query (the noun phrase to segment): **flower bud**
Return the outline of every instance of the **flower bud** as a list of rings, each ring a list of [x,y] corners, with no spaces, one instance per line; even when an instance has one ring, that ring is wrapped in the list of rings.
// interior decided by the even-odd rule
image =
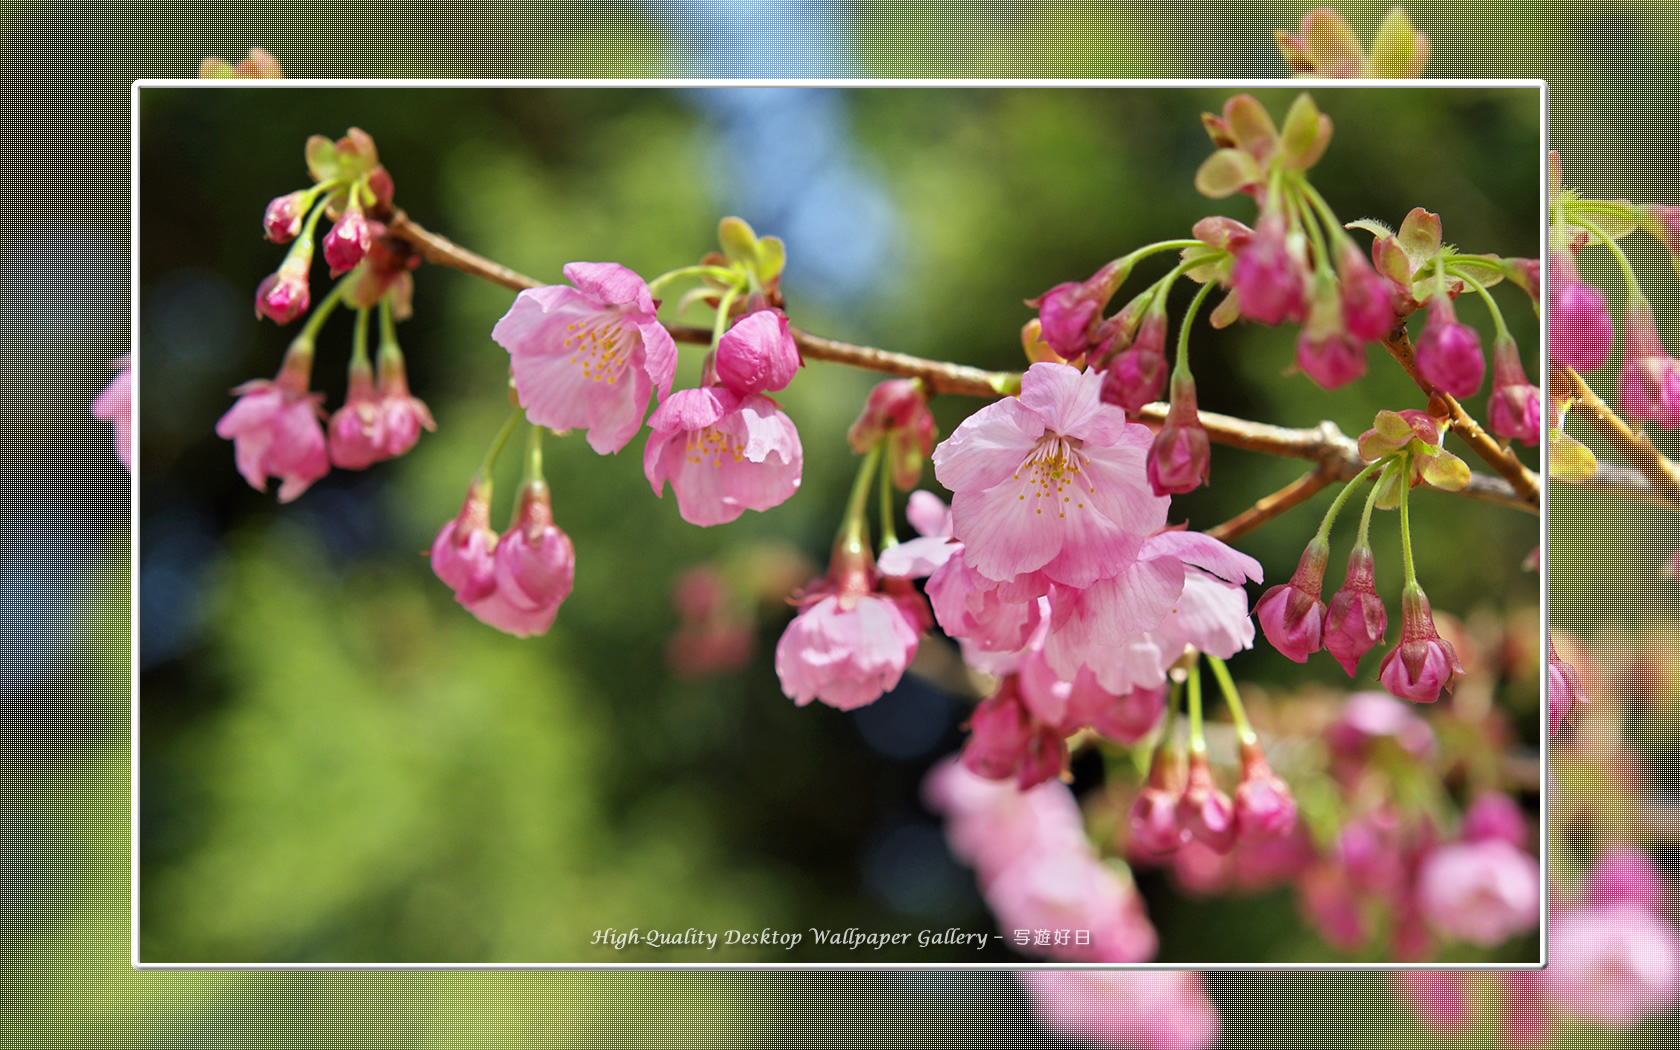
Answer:
[[[1623,414],[1631,419],[1652,421],[1664,428],[1680,427],[1680,364],[1664,350],[1659,338],[1650,304],[1642,298],[1629,303],[1625,320],[1622,368],[1618,385]]]
[[[1147,458],[1147,478],[1156,496],[1190,492],[1208,481],[1210,468],[1210,447],[1208,435],[1198,419],[1194,381],[1186,374],[1173,379],[1171,400],[1165,422],[1153,440]]]
[[[719,340],[716,361],[717,374],[723,385],[741,395],[780,390],[788,386],[801,363],[799,351],[790,333],[787,317],[779,310],[766,309],[753,312],[738,320]]]
[[[1164,711],[1167,690],[1164,684],[1156,687],[1138,686],[1128,692],[1115,697],[1105,706],[1090,715],[1089,725],[1102,737],[1121,744],[1134,745],[1142,742],[1159,722]]]
[[[1393,308],[1393,289],[1390,281],[1376,273],[1354,243],[1348,240],[1338,249],[1337,262],[1341,314],[1348,336],[1359,343],[1381,340],[1392,328],[1396,320]]]
[[[1228,853],[1235,843],[1237,831],[1235,810],[1231,798],[1217,787],[1204,754],[1195,751],[1190,758],[1188,780],[1176,808],[1177,819],[1192,837],[1220,853]]]
[[[432,415],[424,402],[410,394],[406,378],[406,366],[399,348],[393,342],[381,346],[378,361],[378,401],[383,433],[381,447],[384,457],[393,458],[404,454],[416,444],[421,430],[434,431],[436,427]]]
[[[1102,401],[1122,407],[1127,412],[1134,415],[1145,405],[1160,399],[1165,389],[1169,369],[1165,354],[1166,318],[1164,312],[1152,311],[1143,319],[1135,340],[1129,348],[1115,357],[1105,373],[1100,393]]]
[[[359,205],[352,203],[334,225],[323,240],[323,255],[328,264],[332,276],[338,276],[354,268],[368,251],[372,242],[372,235],[368,222]]]
[[[1436,389],[1458,398],[1473,396],[1481,387],[1486,367],[1478,335],[1474,329],[1457,322],[1451,299],[1444,295],[1436,295],[1430,302],[1428,320],[1416,346],[1416,363],[1420,375]]]
[[[887,466],[895,486],[904,491],[914,488],[921,476],[925,459],[931,455],[937,431],[921,382],[915,380],[886,380],[872,389],[863,411],[847,433],[852,449],[863,455],[877,442],[885,438]]]
[[[1335,390],[1364,376],[1367,370],[1367,361],[1364,347],[1344,334],[1336,332],[1318,339],[1313,337],[1304,329],[1297,341],[1296,366],[1325,390]]]
[[[307,241],[299,240],[288,253],[278,270],[263,280],[257,292],[255,309],[258,317],[266,317],[278,324],[288,324],[307,310],[310,304],[308,272],[312,251]]]
[[[308,191],[301,190],[274,198],[266,208],[263,221],[266,239],[274,243],[288,243],[299,234],[308,201]]]
[[[1507,338],[1496,339],[1493,350],[1493,388],[1490,396],[1489,426],[1494,435],[1532,446],[1538,444],[1540,439],[1542,410],[1539,388],[1528,382],[1514,341]]]
[[[1281,212],[1271,211],[1261,217],[1252,237],[1236,256],[1232,267],[1231,280],[1243,316],[1271,326],[1301,315],[1305,307],[1304,284],[1301,266],[1287,246],[1287,222]]]
[[[1379,680],[1395,696],[1417,702],[1435,702],[1443,689],[1451,693],[1456,677],[1464,671],[1452,646],[1439,636],[1432,618],[1428,598],[1416,583],[1407,585],[1402,595],[1402,626],[1400,643],[1384,657],[1379,669]]]
[[[1570,250],[1560,247],[1549,254],[1550,278],[1547,333],[1550,358],[1554,361],[1580,371],[1592,371],[1603,367],[1609,359],[1614,341],[1614,328],[1609,307],[1601,291],[1580,279]]]
[[[1310,654],[1322,648],[1325,606],[1320,598],[1329,549],[1328,542],[1316,537],[1306,547],[1290,582],[1270,588],[1255,606],[1255,614],[1266,637],[1279,652],[1294,662],[1304,663]]]
[[[1257,744],[1244,743],[1241,749],[1243,775],[1234,795],[1235,819],[1238,836],[1244,839],[1261,838],[1280,838],[1288,835],[1294,828],[1297,816],[1297,808],[1288,784],[1273,772]]]
[[[385,458],[383,415],[376,395],[373,372],[364,355],[359,359],[353,359],[350,368],[348,392],[345,404],[333,414],[328,427],[328,441],[330,457],[334,465],[343,469],[364,469]]]
[[[1032,732],[1031,719],[1019,699],[1015,679],[1011,676],[1004,679],[995,693],[979,703],[969,721],[970,735],[963,749],[961,760],[964,767],[976,775],[993,780],[1008,779],[1015,771],[1028,745]]]
[[[1563,723],[1569,716],[1577,703],[1588,702],[1577,671],[1572,665],[1560,659],[1551,639],[1548,635],[1548,697],[1549,735],[1555,735]]]
[[[496,533],[489,527],[490,503],[490,486],[476,482],[470,489],[459,514],[440,530],[431,549],[431,563],[434,573],[455,591],[457,599],[465,604],[485,598],[496,589],[494,552],[498,542]]]
[[[1329,605],[1323,634],[1324,646],[1352,677],[1362,656],[1383,638],[1387,623],[1386,610],[1374,587],[1374,557],[1369,545],[1359,544],[1351,551],[1342,588],[1334,595]]]
[[[548,486],[536,480],[523,486],[515,519],[498,543],[495,551],[497,591],[511,604],[528,611],[546,610],[551,614],[572,590],[575,568],[575,553],[569,537],[554,524]]]
[[[1106,265],[1085,281],[1060,283],[1026,304],[1040,310],[1041,338],[1063,358],[1071,361],[1085,354],[1093,347],[1093,336],[1100,314],[1131,269],[1130,261],[1115,260]]]

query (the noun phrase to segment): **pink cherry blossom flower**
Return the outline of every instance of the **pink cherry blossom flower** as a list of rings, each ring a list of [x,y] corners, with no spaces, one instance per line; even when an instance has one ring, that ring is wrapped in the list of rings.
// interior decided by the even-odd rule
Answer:
[[[863,410],[848,432],[848,439],[854,451],[864,455],[878,442],[885,440],[885,465],[895,486],[901,490],[909,490],[919,482],[926,458],[932,454],[937,430],[923,387],[917,380],[887,380],[877,385],[871,392]]]
[[[1458,398],[1473,396],[1481,388],[1486,367],[1480,344],[1480,337],[1474,329],[1457,321],[1451,299],[1444,295],[1435,295],[1429,305],[1428,321],[1416,344],[1416,364],[1419,374],[1436,389]]]
[[[94,400],[90,409],[92,417],[112,424],[115,455],[119,462],[132,473],[132,374],[129,355],[125,355],[117,360],[118,373]]]
[[[363,358],[351,363],[346,403],[332,415],[328,427],[329,452],[333,464],[342,469],[363,469],[386,458],[383,414],[376,394],[372,370]]]
[[[321,394],[309,394],[307,356],[290,355],[276,380],[253,380],[233,390],[240,398],[217,423],[217,436],[234,441],[237,469],[253,488],[264,491],[269,477],[280,478],[279,502],[291,502],[331,470],[320,420]]]
[[[1324,646],[1352,678],[1360,660],[1385,635],[1387,623],[1386,609],[1374,587],[1374,557],[1369,545],[1357,545],[1351,550],[1342,588],[1335,593],[1329,603],[1323,630]]]
[[[1206,994],[1200,973],[1169,970],[1095,970],[1057,971],[1033,970],[1015,975],[1030,994],[1037,1017],[1047,1028],[1073,1040],[1108,1047],[1144,1050],[1207,1050],[1219,1042],[1220,1020],[1218,1011]]]
[[[1328,543],[1316,537],[1305,548],[1291,582],[1268,589],[1255,606],[1255,613],[1262,630],[1275,649],[1294,662],[1304,663],[1310,654],[1322,648],[1325,604],[1321,599],[1322,583],[1329,552]]]
[[[799,351],[790,333],[787,317],[780,310],[767,309],[755,311],[738,320],[724,334],[718,344],[715,364],[721,384],[741,395],[782,390],[790,383],[801,362]]]
[[[1417,887],[1418,905],[1424,918],[1438,934],[1489,948],[1538,926],[1540,915],[1540,880],[1538,860],[1501,838],[1445,845],[1429,853],[1419,870]]]
[[[896,686],[916,653],[926,618],[922,599],[904,579],[888,578],[885,590],[875,590],[876,574],[865,553],[861,560],[837,558],[829,576],[814,583],[801,598],[804,607],[785,630],[776,648],[775,667],[784,692],[802,707],[816,699],[841,710],[851,710],[871,703]]]
[[[944,815],[946,840],[953,856],[975,868],[982,887],[1024,856],[1041,853],[1067,854],[1089,849],[1081,812],[1070,790],[1059,780],[1049,780],[1023,792],[1013,783],[981,777],[968,770],[958,759],[950,758],[935,766],[925,779],[922,793],[930,809]]]
[[[1054,724],[1041,721],[1022,699],[1015,676],[1006,676],[994,694],[979,704],[970,720],[971,733],[962,753],[963,765],[977,775],[996,780],[1014,779],[1022,791],[1057,777],[1065,768],[1068,756],[1064,734]]]
[[[409,393],[405,378],[399,373],[390,377],[387,367],[382,364],[379,384],[381,421],[383,432],[382,450],[385,456],[392,458],[403,455],[417,443],[421,429],[434,432],[436,425],[426,404]]]
[[[1485,793],[1474,800],[1464,815],[1462,833],[1464,840],[1469,842],[1488,841],[1504,841],[1515,847],[1522,848],[1528,839],[1527,824],[1520,806],[1509,796],[1497,793]]]
[[[1001,929],[1086,930],[1090,935],[1088,944],[1068,943],[1031,947],[1034,953],[1069,962],[1135,963],[1148,959],[1157,950],[1156,934],[1149,924],[1136,890],[1087,848],[1063,853],[1039,852],[1024,856],[998,874],[984,889],[985,897]]]
[[[431,548],[431,563],[434,573],[455,591],[457,600],[466,606],[485,598],[495,590],[495,551],[498,541],[497,533],[489,527],[490,503],[490,486],[476,482],[470,489],[459,514],[440,529]]]
[[[644,473],[656,494],[662,496],[665,482],[670,481],[682,518],[695,525],[708,526],[733,521],[747,510],[765,511],[781,504],[799,489],[802,470],[802,450],[796,428],[774,401],[760,394],[740,395],[722,386],[709,386],[675,392],[654,412],[649,421],[652,431],[644,451]]]
[[[1542,996],[1550,1009],[1562,1017],[1622,1030],[1671,1008],[1680,996],[1680,946],[1673,927],[1659,915],[1632,905],[1582,907],[1554,915],[1549,925],[1549,966],[1537,976]]]
[[[520,638],[543,633],[551,626],[560,605],[572,590],[575,568],[575,554],[570,538],[553,524],[549,492],[545,483],[535,482],[523,486],[515,519],[495,547],[494,590],[466,606],[481,621]]]
[[[1101,376],[1050,362],[1032,365],[1023,376],[1021,396],[993,403],[968,418],[934,453],[936,476],[953,494],[952,509],[955,535],[965,543],[964,558],[972,569],[991,579],[1007,582],[1017,576],[1040,571],[1048,581],[1084,588],[1131,562],[1145,537],[1165,524],[1168,499],[1153,496],[1144,479],[1144,458],[1152,438],[1146,427],[1127,423],[1122,412],[1100,401]]]
[[[615,453],[626,445],[642,424],[650,392],[657,390],[661,401],[669,394],[677,359],[674,341],[657,319],[657,307],[643,279],[617,263],[578,263],[565,265],[563,272],[574,286],[558,285],[523,291],[492,331],[492,339],[509,351],[515,387],[531,422],[555,429],[588,428],[588,443],[599,454]]]
[[[1464,673],[1452,646],[1439,636],[1430,613],[1428,599],[1416,584],[1408,584],[1402,594],[1402,631],[1400,644],[1385,656],[1379,668],[1379,680],[1395,696],[1418,702],[1435,702],[1443,689],[1451,693],[1456,677]]]

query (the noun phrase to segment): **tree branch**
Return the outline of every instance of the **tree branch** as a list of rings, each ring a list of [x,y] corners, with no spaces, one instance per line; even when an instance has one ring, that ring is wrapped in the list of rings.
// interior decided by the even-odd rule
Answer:
[[[1540,503],[1540,485],[1538,476],[1526,467],[1510,449],[1502,447],[1467,413],[1455,398],[1435,388],[1417,369],[1415,352],[1405,327],[1398,324],[1382,341],[1385,348],[1422,390],[1441,402],[1448,411],[1451,427],[1474,453],[1488,464],[1509,483],[1514,492],[1537,509]]]
[[[1680,469],[1657,449],[1643,431],[1636,431],[1604,402],[1572,368],[1559,365],[1552,369],[1554,383],[1561,381],[1583,410],[1582,417],[1618,451],[1638,472],[1649,485],[1653,494],[1663,501],[1680,501]],[[1602,466],[1597,473],[1604,473]]]
[[[1315,462],[1321,468],[1307,477],[1324,477],[1319,489],[1337,480],[1349,480],[1366,466],[1357,449],[1357,443],[1328,421],[1309,429],[1285,428],[1209,412],[1198,415],[1211,440],[1232,447]],[[797,345],[806,359],[835,362],[877,372],[924,380],[934,392],[994,398],[1019,390],[1019,372],[996,372],[850,344],[791,328]],[[542,286],[540,282],[472,252],[427,230],[399,210],[387,225],[389,233],[411,244],[426,261],[447,266],[518,292]],[[1531,498],[1512,482],[1474,473],[1463,493],[1477,499],[1538,513],[1538,489]],[[1244,532],[1309,497],[1317,490],[1295,492],[1293,487],[1266,499],[1281,501],[1268,510],[1252,509],[1264,515],[1238,527]],[[675,324],[666,326],[676,340],[709,344],[712,332],[705,327]],[[1168,405],[1158,402],[1145,406],[1137,416],[1142,422],[1159,424],[1165,420]],[[1447,403],[1496,454],[1499,450],[1451,398]],[[1401,331],[1406,357],[1401,361],[1412,372],[1410,347]],[[1532,475],[1517,462],[1518,477],[1534,485]],[[1503,460],[1497,456],[1489,461],[1499,468]]]
[[[1321,462],[1317,468],[1279,490],[1258,500],[1253,506],[1227,521],[1206,530],[1206,534],[1222,541],[1228,542],[1264,524],[1271,519],[1304,502],[1334,482],[1337,477],[1337,469],[1328,463]]]

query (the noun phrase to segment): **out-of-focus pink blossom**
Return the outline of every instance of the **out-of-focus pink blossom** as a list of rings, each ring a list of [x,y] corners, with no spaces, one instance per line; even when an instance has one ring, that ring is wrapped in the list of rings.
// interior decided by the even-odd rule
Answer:
[[[1614,328],[1609,306],[1601,291],[1580,279],[1570,251],[1565,247],[1549,252],[1550,278],[1547,334],[1549,355],[1553,361],[1581,371],[1592,371],[1603,367],[1609,359],[1614,341]]]
[[[332,414],[328,427],[328,440],[330,457],[334,465],[342,469],[363,469],[385,458],[383,414],[376,395],[372,370],[363,356],[351,364],[346,403]]]
[[[1017,974],[1017,979],[1027,988],[1040,1021],[1061,1035],[1101,1046],[1145,1050],[1207,1050],[1218,1042],[1220,1031],[1219,1013],[1207,996],[1199,974],[1182,971],[1084,971],[1030,971]]]
[[[1282,838],[1293,832],[1297,817],[1297,807],[1289,785],[1272,770],[1258,746],[1245,744],[1241,747],[1242,777],[1233,796],[1236,829],[1239,839]]]
[[[1496,339],[1493,351],[1493,386],[1489,402],[1489,425],[1495,435],[1533,446],[1539,444],[1542,418],[1540,390],[1527,380],[1515,343],[1508,339]]]
[[[1502,841],[1521,849],[1528,840],[1527,823],[1520,806],[1508,794],[1486,793],[1477,797],[1466,811],[1463,822],[1463,837],[1467,842]]]
[[[1574,909],[1554,915],[1549,925],[1549,966],[1538,977],[1543,1000],[1560,1017],[1622,1030],[1671,1008],[1680,997],[1680,946],[1673,927],[1659,915],[1635,905],[1615,904]]]
[[[129,354],[117,360],[118,373],[93,401],[90,409],[92,417],[112,424],[115,455],[119,462],[132,473],[133,469],[131,440],[133,407],[132,388],[132,375]]]
[[[1299,369],[1325,390],[1336,390],[1362,377],[1367,371],[1366,353],[1363,345],[1340,333],[1334,333],[1315,339],[1304,329],[1297,342],[1296,364]]]
[[[1067,854],[1090,850],[1080,809],[1070,790],[1061,781],[1051,780],[1024,791],[1011,782],[994,780],[973,773],[954,757],[935,766],[923,783],[922,793],[929,808],[944,815],[946,839],[953,855],[976,869],[982,887],[1020,858],[1037,853]]]
[[[1156,938],[1134,887],[1088,849],[1061,853],[1042,852],[1025,855],[1001,871],[985,889],[985,896],[1002,930],[1089,931],[1089,944],[1080,944],[1070,935],[1064,944],[1032,945],[1034,953],[1069,962],[1135,963],[1149,959],[1157,948]]]
[[[1577,704],[1589,702],[1575,667],[1559,658],[1553,641],[1548,635],[1548,709],[1549,735],[1555,735],[1572,712]]]
[[[1587,902],[1594,906],[1629,906],[1643,909],[1655,915],[1661,915],[1667,897],[1660,872],[1646,854],[1632,847],[1613,847],[1604,851],[1589,876],[1586,895]]]
[[[641,277],[617,263],[567,263],[563,271],[574,286],[558,285],[523,291],[492,331],[492,338],[510,353],[514,383],[530,422],[556,429],[588,428],[588,442],[600,454],[620,451],[641,426],[650,393],[656,390],[662,400],[669,394],[677,360],[675,343],[657,319],[657,306]]]
[[[1417,876],[1418,907],[1426,921],[1441,936],[1490,947],[1537,927],[1540,915],[1540,880],[1538,860],[1500,838],[1440,846],[1425,858]]]
[[[1227,853],[1234,846],[1237,834],[1236,812],[1231,798],[1219,788],[1213,777],[1204,754],[1194,751],[1189,758],[1188,775],[1184,790],[1178,799],[1176,814],[1179,824],[1186,828],[1192,837],[1220,853]]]
[[[1382,339],[1394,325],[1393,294],[1391,283],[1372,268],[1354,242],[1345,240],[1337,252],[1337,272],[1340,291],[1341,311],[1346,330],[1359,354],[1360,373],[1364,371],[1363,343]]]

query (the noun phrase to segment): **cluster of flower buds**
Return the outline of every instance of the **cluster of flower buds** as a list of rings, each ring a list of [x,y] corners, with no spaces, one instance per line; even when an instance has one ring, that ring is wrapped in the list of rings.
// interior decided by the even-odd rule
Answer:
[[[1430,58],[1431,48],[1428,36],[1413,27],[1404,9],[1397,7],[1390,10],[1372,39],[1370,55],[1366,55],[1357,36],[1345,18],[1332,8],[1321,7],[1310,10],[1303,18],[1298,33],[1275,31],[1274,36],[1280,52],[1293,71],[1300,75],[1336,78],[1394,77],[1417,77]]]
[[[1540,918],[1540,864],[1530,851],[1527,818],[1507,795],[1487,791],[1470,802],[1454,830],[1441,824],[1450,810],[1438,783],[1439,747],[1433,730],[1410,709],[1382,692],[1351,695],[1325,733],[1341,813],[1326,815],[1340,825],[1318,857],[1298,874],[1298,899],[1303,916],[1331,945],[1351,953],[1383,938],[1390,958],[1417,960],[1428,958],[1437,942],[1461,942],[1490,948],[1535,928]]]
[[[454,590],[456,599],[482,622],[520,638],[540,634],[550,628],[559,607],[572,589],[576,557],[569,537],[554,524],[549,488],[541,478],[539,459],[535,476],[528,476],[519,493],[512,519],[506,531],[499,536],[489,525],[492,487],[486,476],[472,483],[460,514],[441,528],[430,551],[434,573]]]
[[[1051,780],[1024,791],[974,774],[962,763],[949,759],[931,770],[922,789],[928,808],[944,816],[946,837],[952,854],[975,869],[983,897],[1012,946],[1027,954],[1064,962],[1133,963],[1149,959],[1156,950],[1156,938],[1134,886],[1123,870],[1099,859],[1086,836],[1079,806],[1066,785]]]
[[[293,339],[276,379],[250,381],[234,391],[241,397],[217,424],[218,435],[234,441],[239,470],[253,487],[263,491],[270,476],[281,479],[280,501],[293,500],[333,467],[358,470],[403,454],[415,445],[422,429],[436,429],[427,406],[409,392],[405,362],[393,325],[411,314],[412,270],[420,260],[406,243],[386,234],[384,224],[368,214],[390,217],[392,185],[369,135],[355,128],[337,142],[313,135],[304,150],[313,185],[272,200],[265,211],[264,228],[269,241],[292,244],[278,270],[263,281],[257,293],[257,314],[286,325],[311,309],[309,274],[314,255],[316,226],[322,215],[334,210],[341,214],[322,245],[333,276],[340,278]],[[323,395],[309,391],[318,334],[327,318],[341,302],[357,311],[346,400],[322,432]],[[378,310],[380,331],[376,358],[368,353],[370,314]]]
[[[1304,663],[1310,655],[1324,648],[1354,677],[1360,659],[1384,637],[1387,625],[1387,612],[1375,589],[1374,555],[1367,539],[1373,509],[1400,507],[1402,522],[1402,553],[1407,577],[1401,600],[1402,620],[1400,643],[1383,657],[1378,678],[1394,695],[1420,702],[1435,702],[1463,671],[1453,647],[1437,631],[1427,598],[1413,574],[1407,506],[1409,488],[1422,483],[1448,490],[1462,489],[1469,481],[1468,465],[1443,448],[1441,426],[1424,411],[1381,411],[1359,442],[1360,454],[1370,465],[1337,496],[1304,552],[1290,581],[1267,590],[1254,609],[1263,633],[1275,649],[1293,661]],[[1330,554],[1329,533],[1338,513],[1360,482],[1375,474],[1377,479],[1368,497],[1342,586],[1327,605],[1322,599],[1323,580]]]

